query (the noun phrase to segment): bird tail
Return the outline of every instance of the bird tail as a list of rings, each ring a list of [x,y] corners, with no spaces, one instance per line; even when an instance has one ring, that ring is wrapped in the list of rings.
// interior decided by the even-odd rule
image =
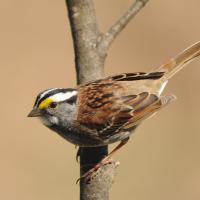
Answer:
[[[199,56],[200,56],[200,41],[196,43],[189,47],[179,54],[174,58],[173,58],[167,63],[159,67],[159,68],[155,71],[166,72],[164,76],[162,78],[163,82],[167,81],[169,79],[173,76],[184,67],[189,63]]]

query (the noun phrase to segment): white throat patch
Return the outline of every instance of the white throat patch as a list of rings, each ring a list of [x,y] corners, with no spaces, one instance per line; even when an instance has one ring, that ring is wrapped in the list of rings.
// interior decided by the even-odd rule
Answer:
[[[48,127],[50,127],[54,125],[58,125],[58,118],[55,116],[48,116],[50,117],[45,118],[47,117],[41,117],[39,118],[44,125]]]

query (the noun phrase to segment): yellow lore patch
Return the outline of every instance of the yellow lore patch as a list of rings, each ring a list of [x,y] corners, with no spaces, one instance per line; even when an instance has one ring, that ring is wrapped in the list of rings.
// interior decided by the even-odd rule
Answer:
[[[44,109],[46,107],[51,103],[54,101],[50,98],[48,98],[44,100],[39,104],[39,108],[42,109]]]

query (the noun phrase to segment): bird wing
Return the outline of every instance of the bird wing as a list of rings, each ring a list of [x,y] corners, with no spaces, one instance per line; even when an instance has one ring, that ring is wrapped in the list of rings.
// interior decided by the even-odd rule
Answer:
[[[78,90],[78,103],[77,101],[78,109],[77,122],[81,125],[89,128],[96,131],[99,137],[103,139],[108,137],[124,129],[125,130],[130,129],[139,123],[143,119],[150,116],[160,108],[162,107],[162,101],[157,95],[149,93],[148,91],[139,92],[139,93],[132,91],[127,96],[127,92],[123,92],[129,90],[121,83],[124,81],[131,81],[149,79],[157,79],[163,76],[163,72],[154,72],[152,73],[139,73],[123,74],[109,77],[105,79],[101,80],[94,81],[79,87]]]

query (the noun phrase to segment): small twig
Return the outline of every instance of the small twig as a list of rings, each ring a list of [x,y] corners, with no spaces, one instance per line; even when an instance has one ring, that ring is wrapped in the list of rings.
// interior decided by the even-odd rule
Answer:
[[[123,16],[121,16],[119,20],[104,34],[103,33],[101,37],[99,40],[98,46],[99,46],[100,51],[107,51],[107,50],[112,43],[119,34],[126,26],[130,21],[145,5],[149,0],[136,0],[132,6],[125,12]]]

